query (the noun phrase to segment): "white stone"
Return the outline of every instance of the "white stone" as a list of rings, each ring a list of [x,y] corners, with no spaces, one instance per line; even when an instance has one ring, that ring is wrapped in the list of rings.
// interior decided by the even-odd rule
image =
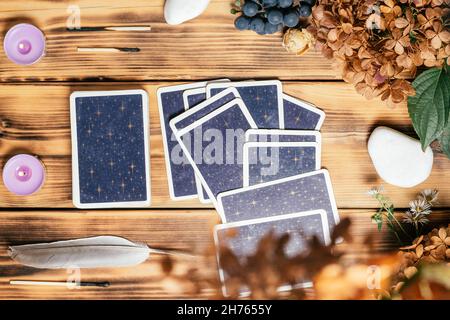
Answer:
[[[211,0],[166,0],[165,4],[164,13],[165,19],[168,24],[173,25],[177,25],[197,17],[205,11],[210,1]]]
[[[408,188],[413,187],[421,183],[427,179],[431,172],[433,164],[433,153],[430,147],[426,148],[425,152],[422,151],[420,142],[413,138],[390,128],[381,126],[376,128],[372,133],[368,142],[368,151],[377,172],[380,177],[388,183],[399,187]]]

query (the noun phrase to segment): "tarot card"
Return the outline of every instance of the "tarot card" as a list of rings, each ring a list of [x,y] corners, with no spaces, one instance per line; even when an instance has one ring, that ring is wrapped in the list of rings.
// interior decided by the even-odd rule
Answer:
[[[235,87],[239,93],[241,97],[248,109],[258,128],[272,128],[283,129],[284,122],[283,118],[284,114],[283,109],[282,86],[280,81],[274,80],[269,81],[251,81],[239,82],[217,83],[212,83],[207,85],[207,97],[211,97],[223,90],[230,87]]]
[[[324,121],[325,117],[325,113],[313,105],[304,101],[297,99],[283,93],[284,115],[284,128],[287,129],[315,130],[320,130]]]
[[[149,206],[151,201],[150,180],[149,127],[148,94],[142,90],[125,90],[123,91],[88,91],[72,93],[70,99],[72,150],[72,167],[73,201],[74,205],[79,208],[104,208],[137,207]]]
[[[218,206],[218,211],[222,218],[222,222],[233,222],[258,218],[273,216],[301,211],[317,210],[321,209],[326,210],[330,232],[339,221],[339,217],[329,174],[325,168],[320,170],[264,183],[229,191],[219,194],[217,198]]]
[[[245,139],[246,142],[317,142],[320,146],[321,142],[321,134],[319,131],[307,130],[288,130],[266,129],[250,129],[246,132]]]
[[[206,88],[199,88],[185,91],[183,95],[184,104],[187,111],[174,119],[170,122],[171,128],[174,132],[179,128],[185,127],[199,119],[214,110],[232,100],[240,96],[235,88],[230,88],[223,91],[217,95],[205,101],[200,101],[206,99]],[[210,203],[211,201],[208,196],[206,190],[202,187],[200,179],[196,176],[197,191],[201,202],[204,203]],[[200,132],[202,128],[198,128],[194,133],[192,139],[194,139],[196,133]],[[194,148],[199,145],[194,143]],[[195,140],[191,141],[195,143]]]
[[[272,181],[312,171],[319,170],[321,165],[321,154],[320,145],[315,142],[248,142],[244,144],[243,163],[243,172],[244,186],[254,185],[260,183]]]
[[[199,120],[176,132],[176,137],[183,149],[196,174],[200,177],[202,183],[214,205],[217,205],[216,198],[217,194],[223,191],[243,187],[242,172],[242,145],[244,141],[245,131],[251,128],[257,128],[255,123],[241,99],[234,99],[221,107],[209,113]],[[195,143],[200,143],[199,154],[195,154],[197,149],[189,150],[186,141],[190,141],[191,134],[196,128],[200,128],[199,139],[195,139]],[[177,119],[170,123],[175,128]],[[204,145],[203,140],[207,141],[208,145]]]
[[[194,171],[187,160],[169,125],[171,119],[185,111],[183,101],[183,92],[190,89],[204,87],[206,86],[207,82],[199,82],[195,83],[159,88],[157,92],[158,103],[163,141],[167,174],[169,189],[169,193],[172,200],[183,200],[197,197],[197,190]]]
[[[256,254],[261,240],[271,234],[277,238],[285,234],[289,234],[290,238],[284,249],[284,254],[289,257],[300,255],[308,251],[308,242],[313,236],[317,237],[324,246],[330,244],[330,232],[328,226],[327,216],[325,210],[315,210],[313,211],[301,212],[250,220],[236,222],[218,225],[215,228],[214,236],[220,277],[222,282],[222,288],[224,296],[229,296],[228,283],[231,279],[230,275],[226,273],[227,268],[223,253],[225,248],[235,256],[240,263],[244,264],[247,258]],[[310,287],[312,284],[309,279],[299,278],[298,283],[295,287]],[[240,295],[245,295],[249,293],[249,288],[243,287],[239,290]],[[283,290],[290,289],[290,286],[283,286],[278,289]]]

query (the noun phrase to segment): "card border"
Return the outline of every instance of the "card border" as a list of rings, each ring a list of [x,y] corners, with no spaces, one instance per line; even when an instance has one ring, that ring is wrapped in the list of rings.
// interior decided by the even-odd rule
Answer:
[[[213,97],[209,98],[193,107],[188,109],[184,112],[178,115],[169,121],[169,125],[173,132],[177,132],[182,130],[186,128],[186,127],[181,128],[177,128],[176,125],[179,122],[185,119],[213,103],[227,95],[232,93],[236,96],[233,100],[237,99],[241,99],[238,91],[234,88],[230,88],[224,90],[218,94]],[[198,121],[203,118],[201,118],[197,120]],[[191,125],[197,121],[194,122],[189,125]]]
[[[311,103],[305,101],[298,98],[293,97],[284,93],[283,94],[283,101],[284,99],[294,104],[296,104],[308,110],[317,114],[319,114],[320,117],[318,122],[316,125],[315,130],[320,130],[324,122],[326,115],[324,111],[320,109],[315,105]],[[300,129],[287,129],[290,130],[302,130]],[[283,111],[284,113],[284,108]]]
[[[194,108],[208,100],[206,97],[206,87],[200,87],[202,88],[190,89],[183,92],[183,100],[184,108],[186,112],[189,110]],[[195,179],[199,201],[204,204],[212,203],[211,199],[204,197],[203,187],[200,180],[196,174]],[[205,94],[205,100],[189,108],[189,103],[188,98],[192,95],[196,95],[199,94]],[[173,132],[175,132],[174,128],[176,124],[169,123]],[[223,80],[214,81],[219,83],[224,82],[230,82],[225,79]],[[234,93],[236,97],[240,97],[236,89],[235,92],[229,91]],[[206,104],[202,108],[207,106]]]
[[[267,182],[255,185],[232,190],[223,192],[217,195],[217,211],[223,223],[227,223],[226,216],[225,216],[222,202],[222,198],[228,196],[247,191],[266,187],[286,182],[303,178],[314,175],[322,174],[324,175],[331,204],[332,211],[336,226],[339,223],[340,219],[331,181],[330,175],[328,169],[322,169],[310,172]]]
[[[166,130],[164,118],[163,114],[162,103],[161,95],[165,93],[184,90],[199,88],[207,86],[207,81],[200,82],[190,83],[172,86],[159,87],[156,92],[161,131],[162,135],[164,153],[166,172],[169,190],[169,195],[172,201],[180,201],[190,199],[194,199],[198,197],[198,194],[189,195],[183,196],[176,196],[175,193],[173,184],[171,167],[170,162],[170,157],[168,147],[168,143],[166,140]]]
[[[321,166],[321,145],[316,142],[245,142],[243,146],[243,187],[249,187],[249,158],[248,160],[249,154],[249,148],[254,147],[315,147],[316,152],[316,156],[315,167],[314,171],[320,170]]]
[[[222,287],[221,285],[223,296],[228,297],[226,290],[224,276],[224,270],[220,267],[220,263],[218,231],[226,229],[234,228],[249,225],[274,221],[284,220],[292,218],[309,216],[314,215],[320,215],[324,234],[325,241],[325,245],[329,245],[331,242],[331,232],[330,234],[328,219],[326,211],[323,209],[315,209],[317,210],[302,211],[293,213],[254,219],[233,222],[215,225],[213,232],[213,235],[216,252],[216,259],[219,273],[219,277],[221,281]],[[309,281],[299,285],[299,287],[295,286],[295,288],[305,288],[314,286],[312,282]],[[290,285],[279,286],[278,290],[282,291],[292,289]],[[245,296],[249,294],[249,292],[244,292],[241,296]]]
[[[206,92],[207,98],[211,98],[211,90],[214,88],[222,88],[235,87],[233,88],[253,86],[276,85],[278,93],[278,103],[279,129],[285,129],[284,122],[284,108],[282,84],[280,80],[253,80],[251,81],[225,82],[226,83],[210,83],[206,85]]]
[[[72,157],[72,201],[75,207],[82,209],[113,208],[125,208],[148,207],[151,205],[151,174],[150,151],[150,138],[149,101],[148,93],[142,89],[137,89],[133,90],[91,91],[75,91],[70,94],[70,110]],[[147,200],[143,201],[117,202],[89,203],[81,203],[80,198],[78,155],[77,122],[76,103],[76,98],[83,97],[121,96],[125,95],[140,95],[143,109],[144,148],[145,154],[145,170],[147,195]]]
[[[179,143],[182,149],[186,154],[188,160],[201,181],[204,187],[214,206],[218,209],[218,203],[208,185],[202,175],[191,155],[182,141],[181,138],[183,135],[193,130],[198,126],[227,110],[237,104],[241,110],[249,124],[253,128],[257,128],[255,123],[250,114],[244,103],[240,98],[236,98],[203,117],[199,120],[195,122],[187,127],[175,133],[175,136]]]
[[[322,136],[320,131],[312,130],[287,129],[250,129],[245,132],[245,142],[252,142],[249,139],[251,135],[271,135],[276,136],[274,135],[283,136],[306,136],[311,135],[315,136],[316,140],[315,142],[319,143],[320,145],[322,142]]]
[[[194,95],[201,94],[205,94],[205,99],[206,97],[206,87],[200,87],[202,88],[190,89],[183,92],[183,103],[185,111],[191,109],[196,106],[197,105],[193,105],[190,109],[188,100],[189,96]],[[201,184],[201,182],[197,175],[195,173],[195,179],[197,190],[199,201],[204,204],[211,203],[211,200],[204,197],[203,188]],[[199,104],[203,102],[202,100]],[[173,127],[172,130],[173,132]]]

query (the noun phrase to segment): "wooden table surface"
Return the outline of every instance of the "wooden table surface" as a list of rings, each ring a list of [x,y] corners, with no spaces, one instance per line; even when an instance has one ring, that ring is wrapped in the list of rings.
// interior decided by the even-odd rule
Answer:
[[[163,0],[73,0],[67,1],[0,1],[0,27],[3,36],[10,27],[21,22],[31,22],[43,30],[47,39],[47,54],[37,65],[22,67],[10,63],[2,50],[0,57],[0,167],[14,154],[21,152],[39,155],[46,165],[48,178],[44,187],[35,195],[24,197],[13,196],[0,183],[0,299],[45,299],[74,298],[79,299],[208,297],[214,293],[205,292],[200,297],[167,284],[160,265],[161,257],[155,257],[135,268],[87,270],[82,272],[82,280],[109,280],[114,284],[108,289],[90,288],[84,289],[12,287],[7,283],[12,279],[64,280],[67,276],[66,271],[38,270],[21,266],[9,259],[6,250],[9,245],[61,240],[106,234],[122,236],[154,246],[199,252],[207,252],[212,247],[211,228],[220,221],[214,209],[195,200],[175,202],[169,199],[156,95],[157,87],[203,79],[227,78],[234,79],[281,79],[286,93],[314,103],[327,113],[323,129],[322,163],[330,172],[341,217],[350,216],[353,221],[352,233],[357,241],[372,233],[377,237],[376,248],[370,254],[381,254],[395,245],[385,232],[378,234],[370,219],[377,204],[365,194],[367,190],[382,183],[374,170],[367,152],[366,145],[369,134],[377,125],[387,125],[406,133],[414,135],[405,104],[395,109],[390,109],[377,100],[367,101],[341,80],[332,69],[332,63],[313,50],[301,57],[290,55],[282,48],[280,35],[258,36],[250,32],[240,32],[234,29],[229,0],[213,0],[205,13],[201,17],[179,26],[169,26],[163,22]],[[69,112],[69,94],[76,90],[133,89],[145,89],[150,95],[152,208],[137,210],[75,210],[71,200],[71,154]],[[405,190],[383,184],[398,208],[403,208],[423,188],[438,188],[440,192],[440,208],[433,214],[436,222],[450,221],[450,161],[436,151],[432,177],[417,187]],[[153,31],[144,33],[110,32],[66,32],[69,5],[78,5],[81,11],[81,26],[89,26],[150,24]],[[76,46],[139,46],[142,52],[106,54],[76,53]],[[205,273],[214,273],[216,266],[213,259],[200,259],[194,263]],[[176,258],[176,273],[182,274],[194,262],[185,258]],[[368,256],[368,248],[350,246],[347,251],[357,257]]]

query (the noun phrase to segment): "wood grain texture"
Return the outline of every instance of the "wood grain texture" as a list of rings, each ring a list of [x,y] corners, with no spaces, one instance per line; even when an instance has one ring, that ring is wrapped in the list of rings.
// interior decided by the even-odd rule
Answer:
[[[301,57],[289,54],[281,47],[281,34],[261,37],[250,31],[240,32],[234,29],[234,17],[230,12],[232,1],[224,0],[211,2],[206,12],[197,19],[178,26],[170,26],[166,24],[163,16],[163,0],[101,0],[93,2],[88,0],[53,1],[39,0],[22,0],[12,4],[6,1],[0,1],[0,32],[4,35],[10,27],[21,22],[30,22],[42,29],[47,39],[47,54],[39,63],[30,67],[18,67],[8,60],[3,52],[0,53],[0,81],[52,81],[67,80],[71,81],[99,79],[117,80],[176,79],[188,80],[215,77],[222,77],[224,73],[236,78],[269,78],[276,74],[280,79],[337,79],[330,62],[321,57],[320,53],[312,51]],[[142,24],[151,24],[152,32],[66,32],[67,22],[70,15],[69,5],[76,5],[80,7],[82,27],[113,25]],[[137,53],[100,54],[96,53],[76,53],[77,46],[82,47],[140,47],[141,51]]]
[[[43,189],[36,194],[28,197],[19,197],[11,194],[0,183],[0,207],[72,207],[71,196],[71,157],[69,106],[69,95],[74,90],[99,90],[141,88],[149,92],[150,100],[152,187],[153,207],[172,208],[195,208],[206,207],[196,200],[174,202],[169,199],[164,156],[156,98],[156,89],[169,83],[141,83],[107,83],[13,84],[3,84],[0,88],[0,168],[11,155],[20,151],[39,155],[46,165],[48,179]],[[414,135],[405,105],[394,109],[389,109],[377,100],[367,101],[356,93],[351,86],[341,82],[284,82],[284,92],[314,103],[325,111],[327,117],[323,127],[322,166],[330,170],[338,206],[342,208],[369,208],[378,205],[365,194],[372,186],[384,184],[376,173],[367,152],[366,143],[370,132],[378,125],[388,125],[409,134]],[[386,191],[392,198],[397,207],[406,207],[409,201],[423,188],[438,188],[440,192],[440,207],[450,207],[450,162],[443,154],[435,153],[434,167],[431,177],[416,188],[404,189],[386,185]]]
[[[143,264],[134,267],[110,269],[110,268],[81,270],[81,281],[111,281],[111,288],[85,288],[77,290],[70,290],[66,288],[55,288],[20,286],[9,286],[9,280],[35,280],[66,281],[68,275],[65,270],[40,270],[18,265],[7,256],[7,247],[13,245],[42,242],[47,242],[107,234],[122,236],[134,241],[140,241],[156,248],[169,248],[194,253],[198,256],[194,259],[182,257],[175,258],[174,275],[183,276],[189,268],[197,267],[201,272],[201,279],[217,279],[216,265],[212,243],[212,226],[218,222],[218,216],[214,210],[175,211],[169,210],[99,211],[53,210],[24,212],[14,211],[4,211],[0,217],[0,299],[141,299],[164,298],[201,298],[216,297],[215,292],[210,290],[203,292],[199,295],[193,294],[189,286],[173,286],[173,281],[165,277],[161,267],[161,256],[155,255]],[[353,239],[351,244],[343,243],[339,248],[350,258],[364,259],[368,257],[374,258],[395,249],[396,243],[384,228],[380,234],[376,230],[376,226],[370,223],[370,217],[375,210],[340,210],[341,217],[348,217],[352,219],[351,235]],[[450,222],[448,212],[439,211],[432,214],[432,223],[438,225]],[[368,235],[373,237],[375,249],[369,246],[366,241]]]

